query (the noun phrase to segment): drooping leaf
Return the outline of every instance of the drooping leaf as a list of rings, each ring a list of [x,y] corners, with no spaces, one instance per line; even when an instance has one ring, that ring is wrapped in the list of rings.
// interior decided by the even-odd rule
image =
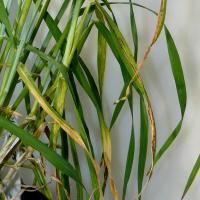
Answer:
[[[99,186],[100,185],[99,178],[99,173],[98,175],[99,168],[98,170],[99,167],[95,160],[93,159],[92,155],[89,151],[86,145],[78,132],[73,128],[56,112],[50,105],[42,95],[36,86],[33,80],[28,72],[22,64],[19,66],[18,67],[18,72],[21,78],[25,84],[29,89],[38,102],[45,111],[46,113],[50,115],[55,122],[78,144],[82,147],[89,159],[94,173],[95,173],[97,181],[99,191],[98,189],[97,191],[99,192],[100,190],[100,196],[101,194],[101,189]],[[62,74],[67,82],[68,82],[69,79],[67,73],[62,73]]]
[[[54,64],[58,67],[62,74],[69,87],[71,95],[72,95],[72,101],[75,105],[74,107],[75,113],[80,130],[81,135],[88,149],[90,147],[92,155],[94,155],[93,150],[92,143],[91,145],[90,137],[88,131],[83,115],[83,113],[80,102],[76,93],[76,89],[74,84],[71,81],[72,76],[68,78],[67,73],[68,73],[65,67],[54,60],[52,57],[48,56],[39,50],[33,47],[28,49],[31,50],[38,55],[43,59],[48,61],[50,63]],[[50,24],[49,25],[49,21],[46,21],[48,26],[50,30],[56,28],[57,30],[58,36],[57,34],[53,34],[54,37],[58,42],[56,46],[59,46],[60,40],[63,40],[60,38],[64,38],[66,28],[62,34],[52,19]],[[94,187],[95,188],[99,187],[98,184],[98,177],[96,177],[96,174],[95,169],[92,162],[91,162],[89,158],[87,159],[90,172],[91,176],[91,180]],[[98,190],[94,193],[95,199],[97,199],[99,198]],[[54,24],[52,27],[51,24]]]
[[[107,22],[109,23],[111,31],[108,30],[103,23],[100,22],[96,22],[95,24],[105,38],[113,52],[120,65],[123,69],[124,70],[126,69],[131,77],[133,77],[133,76],[136,71],[136,64],[129,48],[124,38],[116,26],[107,14],[105,12],[105,16],[107,17]],[[138,73],[138,79],[137,77],[133,83],[132,83],[135,88],[140,95],[143,95],[147,104],[148,109],[148,113],[151,126],[151,140],[152,160],[152,164],[154,159],[156,150],[156,130],[154,117],[152,107],[148,95],[141,78]],[[102,8],[102,12],[104,12]],[[152,172],[153,168],[151,168]]]
[[[124,179],[123,188],[122,199],[125,200],[127,188],[131,173],[133,167],[133,163],[135,150],[135,141],[134,130],[133,123],[132,121],[131,133],[129,141],[129,146],[127,156],[126,166],[125,170]]]
[[[0,127],[1,127],[7,130],[13,134],[20,138],[20,139],[25,145],[33,147],[34,149],[38,151],[52,164],[57,168],[59,169],[68,176],[69,176],[80,183],[81,185],[81,182],[78,177],[76,173],[76,171],[72,166],[72,165],[65,160],[59,155],[54,151],[52,150],[46,145],[41,142],[29,133],[22,129],[17,126],[7,119],[1,116],[0,117]]]
[[[140,97],[140,122],[141,120],[140,125],[140,148],[139,152],[138,167],[138,194],[140,194],[142,189],[143,180],[145,171],[146,158],[147,154],[148,138],[148,127],[149,129],[148,121],[148,117],[145,104],[143,97]],[[138,198],[141,199],[141,196]]]
[[[171,66],[172,71],[176,86],[178,96],[181,112],[181,119],[178,123],[176,127],[172,132],[160,149],[156,156],[155,162],[157,162],[163,154],[169,147],[173,142],[179,133],[182,126],[182,123],[186,107],[187,97],[186,87],[184,77],[182,66],[178,52],[172,37],[167,27],[165,27],[165,31],[167,44],[168,50]]]
[[[37,100],[39,103],[43,108],[56,122],[57,123],[65,130],[67,134],[75,140],[81,147],[87,151],[87,149],[83,141],[77,131],[74,129],[62,119],[62,118],[49,104],[42,95],[36,86],[33,80],[26,69],[24,65],[20,64],[17,70],[21,78],[25,84],[30,90],[33,95]]]

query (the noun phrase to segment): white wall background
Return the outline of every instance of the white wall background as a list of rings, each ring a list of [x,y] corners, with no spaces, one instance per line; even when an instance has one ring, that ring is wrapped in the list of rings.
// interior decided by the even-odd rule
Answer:
[[[199,119],[200,113],[199,95],[200,87],[200,74],[199,65],[200,59],[199,55],[200,49],[200,29],[199,22],[200,16],[199,11],[200,5],[200,1],[196,0],[178,0],[174,1],[170,0],[168,4],[166,20],[166,24],[171,32],[179,51],[183,66],[187,86],[188,100],[186,114],[183,127],[179,136],[175,142],[159,162],[156,167],[151,181],[143,196],[145,200],[176,200],[180,199],[187,179],[194,163],[200,151]],[[153,47],[152,52],[142,71],[146,86],[148,89],[153,106],[157,123],[158,139],[158,148],[161,146],[180,118],[180,114],[175,87],[170,68],[164,34],[163,33],[156,45]],[[130,116],[127,105],[112,132],[113,146],[113,174],[117,183],[118,189],[122,189],[122,181],[128,145],[130,129]],[[106,75],[104,98],[105,106],[104,107],[108,122],[111,118],[111,114],[114,107],[113,103],[118,97],[122,83],[119,67],[114,59],[112,54],[109,52]],[[139,33],[140,51],[139,57],[141,58],[150,39],[155,25],[155,17],[143,9],[135,7],[136,16]],[[125,5],[112,6],[120,27],[124,34],[127,40],[131,42],[131,36],[129,18],[129,8]],[[83,56],[93,72],[96,73],[96,49],[96,40],[91,40],[94,42],[88,42],[82,53]],[[185,199],[190,200],[198,200],[200,197],[199,183],[200,185],[200,175],[196,180]],[[95,113],[90,104],[86,105],[87,118],[91,120],[92,124],[90,128],[94,132],[98,130],[94,117]],[[138,2],[156,10],[159,10],[159,0],[143,0]],[[127,199],[131,199],[137,190],[137,186],[136,181],[131,181],[128,190]],[[52,7],[51,12],[60,5],[61,1],[56,1]],[[136,141],[137,147],[139,142],[138,133],[138,129],[136,126]],[[133,176],[136,180],[137,163],[135,163]],[[90,38],[97,36],[95,30]],[[139,120],[135,118],[135,123],[138,124]],[[139,155],[137,149],[135,159]],[[138,108],[134,112],[138,115]],[[111,199],[108,193],[107,199]]]

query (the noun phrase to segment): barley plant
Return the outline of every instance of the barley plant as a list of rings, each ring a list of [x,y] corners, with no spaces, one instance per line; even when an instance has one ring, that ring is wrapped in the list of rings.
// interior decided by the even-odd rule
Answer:
[[[79,200],[88,199],[106,199],[105,194],[106,187],[114,200],[120,199],[125,200],[130,179],[136,178],[138,192],[132,196],[136,199],[142,199],[143,194],[154,172],[155,165],[170,146],[180,132],[185,111],[187,95],[183,72],[179,55],[172,37],[165,23],[167,0],[160,0],[160,9],[156,11],[137,3],[131,1],[115,2],[92,0],[88,1],[80,0],[63,0],[61,6],[53,17],[49,11],[49,6],[54,0],[0,0],[0,146],[0,168],[1,172],[0,191],[0,199],[18,199],[26,191],[39,191],[49,200],[57,199],[61,200],[68,199],[75,199]],[[162,144],[160,149],[156,148],[156,122],[154,118],[154,112],[149,95],[140,72],[161,32],[165,33],[169,59],[171,66],[171,74],[174,79],[180,108],[181,117],[173,131],[169,133],[166,141]],[[122,188],[117,187],[113,174],[112,145],[115,145],[111,138],[112,131],[125,104],[127,104],[132,118],[129,122],[131,126],[125,169],[119,169],[119,173],[123,173]],[[113,104],[113,111],[111,120],[107,121],[104,100],[104,79],[107,66],[108,51],[111,51],[118,64],[123,81],[123,88],[118,91],[119,96]],[[156,21],[151,39],[141,57],[137,57],[139,44],[137,26],[140,26],[135,19],[135,7],[141,12],[147,12],[155,17]],[[133,43],[129,44],[123,35],[111,6],[119,6],[123,5],[128,7],[130,12],[130,28]],[[80,54],[88,41],[93,30],[97,31],[97,38],[92,39],[96,41],[97,47],[96,61],[97,77]],[[86,112],[82,95],[88,96],[95,110],[99,128],[95,133],[88,128],[92,120],[85,119]],[[23,175],[15,178],[18,172],[23,169],[33,177],[31,186],[25,184]],[[198,160],[185,188],[184,196],[192,183],[199,168]],[[134,157],[135,147],[135,127],[139,128],[139,156]],[[133,106],[138,106],[140,113],[139,120],[141,124],[135,124]],[[133,160],[138,162],[137,173],[132,177]],[[43,38],[38,38],[38,32],[43,30],[48,29]],[[72,123],[69,116],[73,113],[76,124]],[[139,103],[133,105],[135,95],[139,98]],[[150,152],[151,158],[147,159],[147,152]],[[84,181],[88,175],[89,184]],[[99,138],[94,141],[94,133]],[[59,27],[61,20],[65,23]],[[50,173],[49,168],[53,168]]]

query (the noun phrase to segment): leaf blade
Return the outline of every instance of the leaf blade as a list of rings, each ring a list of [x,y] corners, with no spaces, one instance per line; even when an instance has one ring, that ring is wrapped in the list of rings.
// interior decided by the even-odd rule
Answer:
[[[200,167],[200,155],[199,155],[193,168],[187,181],[187,184],[186,185],[181,199],[183,199],[186,194],[188,191],[194,180],[196,176],[199,171]]]
[[[155,163],[160,159],[163,154],[169,147],[173,142],[179,133],[181,129],[184,116],[186,108],[187,96],[186,86],[185,82],[184,77],[182,66],[178,52],[172,37],[169,31],[165,25],[165,31],[168,49],[169,56],[174,79],[175,81],[177,93],[178,95],[179,103],[181,111],[181,118],[176,127],[172,132],[160,149],[156,155],[155,162]]]
[[[76,171],[73,169],[72,165],[65,160],[54,151],[53,151],[44,144],[35,138],[30,134],[24,130],[17,126],[7,119],[3,118],[5,117],[0,116],[0,126],[20,138],[22,142],[26,145],[33,147],[34,149],[38,151],[50,162],[64,173],[72,178],[76,181],[80,183],[82,183],[76,175]]]
[[[140,132],[140,148],[139,152],[138,173],[138,194],[139,194],[141,193],[142,189],[143,180],[145,171],[145,167],[147,154],[148,138],[148,117],[145,104],[143,97],[140,97]],[[139,195],[139,199],[142,197]]]
[[[0,16],[0,20],[5,26],[9,36],[12,38],[13,38],[12,29],[8,16],[6,9],[4,5],[4,4],[3,0],[0,0],[0,11],[1,9]]]

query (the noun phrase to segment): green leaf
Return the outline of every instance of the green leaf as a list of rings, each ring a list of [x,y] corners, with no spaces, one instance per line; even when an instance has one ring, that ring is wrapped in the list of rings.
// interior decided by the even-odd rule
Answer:
[[[104,79],[106,60],[106,52],[107,46],[105,38],[103,36],[99,30],[98,33],[98,44],[97,59],[98,75],[99,89],[101,98],[102,98],[103,88]],[[104,20],[104,18],[101,12],[100,13],[98,9],[96,9],[96,15],[100,22],[105,23]],[[105,2],[107,6],[107,1],[105,1]]]
[[[59,38],[61,36],[61,32],[57,27],[57,23],[55,23],[54,19],[49,14],[47,11],[44,19],[47,25],[50,30],[50,31],[53,36],[57,36]]]
[[[80,11],[82,3],[84,3],[80,0],[76,0],[78,1],[75,1],[75,4],[72,15],[72,19],[69,32],[67,40],[68,40],[67,44],[66,45],[65,52],[63,58],[63,62],[65,66],[69,67],[70,61],[71,63],[70,56],[70,55],[73,44],[75,37],[77,24]]]
[[[5,117],[0,116],[0,127],[1,127],[7,130],[13,134],[20,138],[20,139],[25,145],[33,147],[34,149],[38,151],[54,166],[60,170],[65,174],[68,176],[69,176],[77,182],[81,184],[82,184],[77,175],[76,170],[72,167],[73,166],[69,163],[54,151],[52,150],[46,145],[24,130],[17,126],[7,119],[3,118]]]
[[[130,177],[133,165],[134,156],[135,148],[135,139],[134,132],[133,121],[132,123],[131,134],[129,142],[129,146],[128,151],[127,158],[125,171],[124,178],[123,188],[122,199],[125,200],[126,195],[127,187]]]
[[[25,69],[26,68],[22,69],[23,66],[18,68],[18,72],[19,72],[21,78],[22,78],[26,85],[39,102],[42,107],[45,106],[45,110],[64,130],[74,139],[75,139],[76,142],[79,141],[78,143],[86,150],[87,150],[88,162],[89,168],[90,166],[90,171],[92,178],[93,183],[99,187],[98,182],[98,177],[96,177],[94,165],[91,153],[89,156],[89,152],[87,148],[86,149],[87,143],[86,145],[80,135],[73,129],[68,125],[66,123],[57,112],[54,111],[48,103],[43,97],[36,87],[32,79],[28,73]],[[68,73],[63,65],[60,65],[59,69],[60,69],[63,76],[63,77],[68,84],[69,87],[71,88],[68,76]],[[54,61],[49,57],[45,54],[37,50],[31,49],[33,50],[40,56],[50,62],[57,62],[55,61]],[[95,191],[95,196],[97,192],[97,197],[98,195],[98,189],[96,193]],[[61,121],[59,122],[59,124],[57,120]],[[75,132],[72,134],[70,133]],[[73,91],[72,89],[71,92]]]
[[[78,155],[76,146],[74,142],[70,137],[69,139],[70,145],[73,161],[74,165],[77,171],[77,176],[78,176],[80,180],[82,180],[82,176],[80,167]],[[77,199],[83,199],[83,191],[81,186],[77,183],[76,188],[77,186]]]
[[[99,93],[96,85],[94,80],[92,76],[82,59],[79,59],[79,62],[73,63],[76,65],[74,65],[72,70],[80,84],[88,95],[94,104],[97,110],[97,112],[101,112],[101,102]]]
[[[140,97],[140,111],[141,115],[140,120],[141,120],[140,131],[140,148],[139,152],[138,175],[138,193],[139,195],[142,189],[142,186],[145,169],[146,158],[147,154],[148,138],[148,117],[145,104],[143,97]],[[140,196],[139,200],[141,198]]]
[[[116,25],[108,15],[104,9],[100,7],[97,2],[98,9],[102,11],[110,28],[110,32],[107,28],[103,23],[98,21],[95,24],[97,28],[102,34],[106,40],[114,54],[120,65],[120,66],[124,72],[125,68],[130,76],[133,77],[136,72],[137,68],[134,58],[126,41]],[[138,93],[144,98],[147,104],[149,117],[151,126],[151,133],[152,139],[151,143],[152,157],[152,161],[154,160],[156,149],[156,133],[155,122],[153,113],[150,101],[148,97],[148,95],[143,83],[142,79],[139,74],[138,77],[133,83],[133,85]],[[149,173],[149,179],[151,174],[151,173]],[[152,172],[152,168],[151,171]]]
[[[61,146],[62,146],[61,150],[61,154],[64,159],[67,160],[69,159],[69,153],[68,138],[67,134],[61,129]],[[61,172],[61,180],[63,184],[63,187],[66,188],[69,193],[70,193],[70,190],[69,177],[65,175],[65,174]],[[61,195],[64,196],[65,196],[65,194],[63,190],[61,188]]]
[[[33,52],[39,56],[39,57],[48,62],[51,64],[56,65],[63,74],[66,74],[67,72],[67,70],[63,64],[58,62],[53,58],[51,56],[47,55],[40,50],[30,45],[27,45],[25,48],[30,51]]]
[[[45,173],[42,167],[39,163],[34,160],[29,161],[32,163],[33,167],[33,171],[35,176],[35,180],[38,184],[38,185],[42,187],[44,186],[43,191],[44,195],[47,197],[48,197],[49,200],[53,200],[52,195],[52,194],[49,188],[46,180]]]
[[[111,27],[111,31],[109,31],[105,25],[101,22],[100,21],[96,22],[95,23],[96,26],[98,30],[99,30],[106,40],[116,58],[121,66],[127,70],[131,77],[132,76],[133,76],[136,69],[136,64],[134,59],[129,48],[122,35],[112,20],[107,16],[108,17],[107,21],[109,22]],[[135,86],[137,90],[144,94],[144,87],[139,78],[135,80],[134,85]]]
[[[175,80],[176,88],[178,96],[181,112],[181,119],[178,123],[176,127],[172,132],[157,154],[155,159],[155,163],[158,161],[163,154],[169,147],[173,142],[179,133],[182,126],[182,123],[186,107],[187,97],[186,87],[184,77],[182,66],[178,52],[172,37],[169,31],[165,25],[165,31],[167,44],[170,61],[174,79]]]
[[[167,42],[169,55],[170,60],[173,74],[176,85],[177,92],[179,100],[181,111],[182,115],[184,115],[186,106],[187,96],[186,92],[186,88],[183,71],[182,66],[178,52],[172,37],[169,31],[165,25],[165,27],[166,38]]]
[[[113,20],[117,26],[117,22],[113,11],[112,10],[112,9],[110,5],[112,3],[107,1],[109,0],[102,0],[103,3],[100,5],[106,6],[110,12],[112,16]]]
[[[127,70],[126,69],[121,67],[121,70],[124,82],[124,86],[123,87],[120,95],[118,99],[120,99],[126,95],[126,89],[129,83],[131,78]],[[112,128],[118,117],[125,102],[126,101],[119,101],[116,105],[113,113],[110,125],[110,129]],[[129,103],[129,105],[132,117],[133,117],[132,95],[131,94],[129,99],[128,97]]]
[[[186,185],[181,199],[183,199],[186,194],[187,193],[195,178],[200,168],[200,155],[199,155],[197,160],[196,161],[196,162],[187,181],[187,184]]]
[[[130,94],[128,97],[128,102],[131,115],[131,123],[132,121],[131,132],[129,142],[129,146],[127,156],[125,171],[123,187],[122,199],[125,200],[128,183],[130,179],[131,173],[133,167],[133,163],[135,150],[135,140],[134,125],[134,121],[133,116],[134,118],[133,107],[133,93],[131,88],[130,93]],[[122,74],[124,81],[124,88],[122,89],[122,93],[124,90],[124,94],[126,91],[126,89],[128,85],[131,78],[127,70],[122,68],[121,69]],[[119,105],[121,103],[120,101]],[[124,105],[123,103],[122,107]],[[116,108],[118,106],[117,104]],[[113,116],[115,114],[114,112]],[[125,94],[123,95],[125,96]],[[123,100],[122,102],[124,102]]]
[[[70,91],[71,93],[74,106],[74,110],[77,121],[82,137],[84,141],[87,145],[88,149],[90,149],[91,152],[93,157],[95,157],[94,154],[93,146],[90,137],[89,130],[88,128],[85,120],[82,106],[78,93],[75,83],[73,75],[70,71],[69,73],[69,78],[70,82],[68,82]]]
[[[79,129],[80,129],[80,133],[84,141],[87,145],[88,149],[89,147],[93,157],[94,157],[94,152],[90,137],[89,130],[87,126],[85,121],[81,103],[80,101],[76,87],[73,76],[72,74],[69,74],[70,83],[69,86],[70,91],[72,96],[74,112],[75,112],[75,115]],[[95,173],[95,170],[89,158],[87,157],[86,156],[90,174],[91,180],[93,188],[94,189],[98,187],[98,181],[97,177]],[[94,200],[99,199],[99,194],[97,190],[94,194]]]
[[[110,128],[111,130],[116,121],[118,117],[125,102],[126,101],[120,101],[120,102],[116,104],[114,111],[112,115],[111,123],[110,124]],[[119,99],[125,96],[126,88],[128,86],[124,85],[120,95],[118,99]]]
[[[9,36],[12,38],[13,38],[12,29],[8,16],[6,8],[5,8],[3,0],[0,0],[0,11],[1,9],[0,14],[0,20],[5,26]]]
[[[160,10],[158,14],[157,23],[156,27],[152,41],[151,45],[153,45],[157,40],[158,39],[163,27],[165,20],[166,12],[167,4],[167,0],[163,0],[161,1]]]
[[[134,44],[134,58],[137,63],[138,48],[138,40],[137,27],[135,19],[135,17],[132,4],[132,0],[129,0],[130,8],[130,14],[131,28],[132,36]]]
[[[62,74],[69,87],[73,102],[75,104],[74,108],[77,120],[77,122],[81,131],[80,132],[83,139],[87,147],[90,148],[92,155],[94,155],[93,150],[93,149],[90,138],[88,128],[87,128],[83,114],[82,108],[80,103],[78,95],[76,92],[75,84],[72,83],[72,75],[68,76],[68,73],[66,69],[63,64],[60,64],[53,59],[52,57],[48,56],[47,55],[36,48],[34,48],[29,45],[29,50],[31,50],[43,59],[53,64],[54,64],[58,67]],[[56,31],[57,34],[53,34],[54,37],[57,42],[56,46],[60,46],[58,45],[57,45],[61,39],[61,37],[67,33],[68,24],[62,34],[53,20],[46,20],[46,22],[51,32],[54,33],[55,31],[52,31],[52,29],[57,29]],[[89,158],[87,158],[88,166],[90,170],[91,179],[94,189],[98,187],[98,179],[96,176],[95,170],[92,163]],[[99,198],[99,194],[97,190],[94,195],[96,200],[97,199]],[[48,19],[53,19],[49,17]]]
[[[98,67],[98,71],[99,87],[100,93],[101,97],[102,97],[104,81],[105,68],[106,62],[106,42],[103,36],[102,36],[100,32],[98,32],[98,52],[97,59]]]
[[[85,144],[82,139],[78,132],[69,125],[60,115],[56,112],[42,95],[38,88],[36,86],[33,79],[32,78],[29,73],[25,68],[25,67],[21,62],[17,69],[18,72],[21,78],[25,84],[29,89],[38,102],[45,111],[47,113],[54,119],[67,134],[72,138],[89,154],[88,150],[85,145]]]

